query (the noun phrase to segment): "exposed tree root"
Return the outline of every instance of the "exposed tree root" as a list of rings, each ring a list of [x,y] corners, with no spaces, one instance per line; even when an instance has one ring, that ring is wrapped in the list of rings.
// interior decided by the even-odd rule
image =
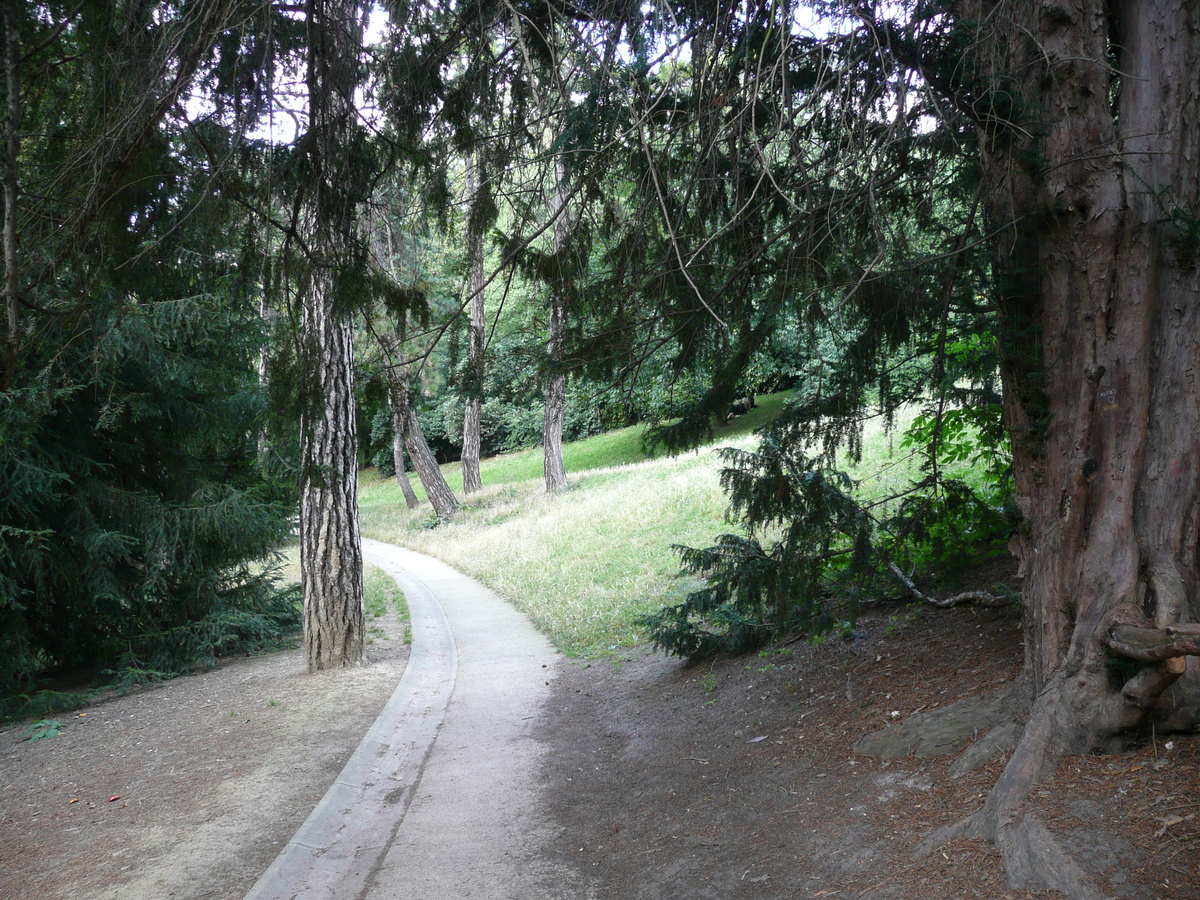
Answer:
[[[1111,630],[1108,642],[1109,647],[1118,654],[1141,661],[1164,661],[1181,658],[1188,655],[1200,655],[1200,624],[1178,624],[1161,628],[1145,628],[1127,625],[1118,625]]]
[[[1059,676],[1035,701],[1021,739],[983,807],[973,814],[934,833],[917,852],[922,856],[958,837],[979,838],[989,841],[1001,852],[1009,879],[1016,888],[1050,887],[1061,891],[1075,900],[1099,900],[1105,896],[1090,883],[1085,873],[1041,820],[1024,806],[1031,789],[1067,753],[1078,749],[1061,724],[1068,720],[1064,714],[1074,685]]]
[[[1026,813],[1019,818],[998,828],[994,841],[1004,858],[1006,872],[1013,886],[1020,888],[1043,886],[1057,889],[1075,900],[1097,900],[1105,895],[1087,882],[1087,876],[1040,819],[1031,813]]]
[[[1096,900],[1105,896],[1064,848],[1061,842],[1026,804],[1032,787],[1051,773],[1063,755],[1087,752],[1112,737],[1142,724],[1166,687],[1179,678],[1165,658],[1163,665],[1146,667],[1127,681],[1119,693],[1106,688],[1103,673],[1060,669],[1036,698],[1021,737],[983,807],[963,820],[935,832],[917,853],[924,855],[957,837],[980,838],[991,842],[1002,854],[1009,879],[1015,888],[1049,887],[1063,892],[1074,900]],[[1131,634],[1133,630],[1120,632],[1129,644],[1155,648],[1147,652],[1157,659],[1182,648],[1179,634],[1160,629],[1155,635]],[[1187,639],[1192,639],[1191,626],[1182,627]]]
[[[917,856],[924,856],[956,838],[981,838],[992,843],[1002,854],[1006,873],[1012,886],[1019,889],[1052,888],[1060,891],[1075,900],[1104,900],[1105,895],[1090,883],[1085,872],[1064,849],[1057,838],[1036,815],[1030,812],[1019,813],[997,824],[986,812],[986,807],[955,824],[938,830],[918,851]]]

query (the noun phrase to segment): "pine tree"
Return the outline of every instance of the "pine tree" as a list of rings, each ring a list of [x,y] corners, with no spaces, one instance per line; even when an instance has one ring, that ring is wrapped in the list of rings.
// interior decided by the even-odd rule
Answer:
[[[304,138],[301,183],[304,196],[300,235],[304,251],[304,276],[300,287],[302,314],[301,358],[306,378],[302,421],[300,534],[306,654],[310,671],[359,665],[364,659],[363,565],[358,519],[356,418],[354,405],[353,328],[354,291],[361,286],[365,260],[357,230],[361,186],[368,176],[359,169],[361,137],[354,94],[359,81],[363,12],[353,0],[310,0],[307,6],[307,75],[309,128]]]
[[[227,29],[264,10],[210,1],[181,12],[170,4],[85,4],[40,11],[5,4],[5,47],[17,44],[24,78],[6,80],[6,110],[20,114],[21,142],[6,141],[7,171],[17,170],[16,200],[8,180],[5,272],[8,299],[19,304],[18,322],[7,330],[17,357],[0,400],[0,596],[2,679],[25,678],[46,665],[98,666],[145,678],[203,663],[244,647],[273,642],[297,622],[291,596],[276,590],[260,562],[286,539],[293,501],[289,486],[258,466],[252,444],[263,417],[254,364],[263,338],[257,313],[256,230],[246,215],[214,194],[206,163],[230,160],[254,114],[254,97],[227,93],[205,122],[188,122],[176,100],[197,85],[199,71],[243,76],[262,60],[258,28],[250,38]]]

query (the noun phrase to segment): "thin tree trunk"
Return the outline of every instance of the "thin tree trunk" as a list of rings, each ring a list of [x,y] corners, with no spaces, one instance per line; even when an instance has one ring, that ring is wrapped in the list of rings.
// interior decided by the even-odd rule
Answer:
[[[556,167],[557,183],[554,207],[554,246],[558,272],[551,285],[547,350],[548,369],[544,389],[545,398],[543,432],[544,462],[544,476],[547,493],[554,494],[566,488],[567,482],[562,447],[562,438],[566,404],[566,380],[563,368],[567,327],[567,315],[565,291],[569,280],[568,266],[565,259],[572,229],[563,167],[560,162]]]
[[[1030,789],[1063,754],[1090,751],[1143,720],[1183,667],[1152,662],[1114,688],[1110,657],[1131,652],[1114,637],[1114,629],[1159,630],[1198,618],[1197,537],[1200,530],[1200,398],[1196,336],[1200,331],[1200,277],[1195,262],[1199,242],[1186,226],[1200,209],[1200,11],[1188,0],[1125,4],[1111,47],[1109,3],[1089,1],[1057,5],[1053,17],[1039,4],[1011,4],[978,43],[985,83],[1010,83],[1015,89],[1005,115],[1028,115],[1012,125],[987,117],[980,127],[985,198],[993,225],[1006,227],[998,251],[1005,415],[1013,439],[1017,497],[1025,520],[1015,542],[1024,578],[1026,671],[1036,699],[1023,736],[982,811],[948,833],[986,836],[1002,848],[1013,884],[1045,883],[1078,898],[1093,895],[1044,825],[1021,807]],[[967,4],[965,18],[983,22],[994,9],[988,4]],[[1117,115],[1109,107],[1115,74],[1121,78]]]
[[[544,458],[544,478],[547,492],[553,494],[566,488],[567,480],[563,457],[562,440],[566,403],[566,379],[560,367],[562,363],[566,328],[566,313],[564,304],[557,292],[552,292],[547,353],[549,370],[544,389],[545,398],[543,432]]]
[[[389,403],[392,415],[393,433],[393,460],[396,479],[405,498],[407,508],[413,509],[419,506],[419,500],[411,484],[406,468],[404,449],[404,437],[405,433],[402,409],[392,400],[393,394],[389,389]]]
[[[259,389],[263,394],[269,396],[270,386],[269,346],[271,326],[271,308],[267,289],[265,284],[259,306],[260,319],[267,336],[259,353],[257,366]],[[259,467],[265,467],[268,463],[270,447],[267,424],[265,417],[259,432],[257,443],[257,454]]]
[[[455,513],[458,504],[428,446],[415,410],[412,406],[408,372],[405,366],[394,364],[386,367],[390,402],[394,411],[399,410],[405,446],[428,498],[436,514],[442,517],[450,517]]]
[[[481,439],[480,435],[484,368],[485,330],[483,213],[480,209],[486,178],[477,152],[468,159],[467,172],[467,188],[469,199],[466,227],[466,246],[468,265],[468,290],[470,294],[469,347],[463,432],[462,466],[464,494],[468,496],[482,489],[480,469]]]
[[[4,35],[4,60],[6,96],[3,183],[4,218],[2,241],[3,245],[4,275],[3,289],[7,314],[6,352],[3,373],[0,377],[0,391],[8,390],[12,385],[19,361],[21,342],[21,325],[19,312],[16,228],[18,189],[17,167],[20,149],[20,122],[19,39],[16,3],[4,2],[2,6],[2,24]]]
[[[310,0],[308,5],[309,173],[301,225],[309,255],[302,291],[302,344],[307,381],[302,419],[300,532],[305,644],[309,671],[362,664],[364,654],[363,572],[357,497],[357,444],[353,370],[353,324],[339,271],[351,263],[357,207],[348,191],[352,179],[345,169],[355,127],[354,91],[357,84],[361,36],[358,4],[347,0]]]

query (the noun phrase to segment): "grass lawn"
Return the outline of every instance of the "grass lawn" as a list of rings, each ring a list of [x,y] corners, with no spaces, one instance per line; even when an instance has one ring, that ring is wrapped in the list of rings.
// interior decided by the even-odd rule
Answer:
[[[712,444],[673,458],[644,452],[642,427],[629,428],[563,446],[570,487],[552,498],[543,492],[541,448],[482,461],[483,491],[464,502],[452,522],[439,522],[426,504],[410,512],[395,481],[365,472],[360,483],[362,534],[431,554],[480,580],[525,611],[564,653],[589,657],[613,655],[645,639],[633,623],[642,614],[681,600],[695,583],[680,576],[675,545],[708,546],[718,534],[738,528],[725,520],[726,498],[718,482],[723,463],[717,448],[731,446],[749,449],[756,445],[754,430],[772,421],[784,407],[785,393],[759,398],[759,408],[717,429]],[[840,461],[866,500],[896,492],[919,475],[919,459],[910,449],[900,447],[902,433],[918,410],[901,410],[890,428],[879,419],[866,423],[861,462]],[[443,467],[449,482],[461,499],[461,473],[457,463]]]
[[[483,491],[465,502],[453,522],[439,523],[426,505],[409,512],[394,479],[380,479],[371,471],[363,474],[360,495],[363,534],[433,555],[475,577],[517,605],[568,655],[612,656],[644,639],[633,623],[642,614],[679,600],[694,584],[680,576],[674,545],[703,546],[734,526],[725,521],[726,499],[718,481],[723,461],[715,450],[722,446],[754,447],[753,431],[777,417],[787,397],[779,394],[760,398],[758,409],[717,429],[712,444],[674,458],[643,451],[641,427],[628,428],[563,446],[570,488],[549,498],[543,489],[541,448],[482,461]],[[862,467],[883,472],[876,477],[876,489],[912,473],[913,463],[896,454],[890,435],[878,424],[869,428]],[[458,464],[444,466],[449,483],[460,494],[461,476]]]

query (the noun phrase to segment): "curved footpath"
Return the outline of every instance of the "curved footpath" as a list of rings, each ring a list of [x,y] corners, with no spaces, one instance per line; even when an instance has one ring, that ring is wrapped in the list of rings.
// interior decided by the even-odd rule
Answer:
[[[333,785],[291,841],[250,892],[245,900],[547,900],[580,896],[576,874],[540,860],[543,845],[554,834],[539,810],[537,771],[544,749],[531,735],[562,659],[522,614],[480,584],[433,558],[364,538],[364,557],[393,576],[407,597],[414,641],[407,668],[391,699]]]

